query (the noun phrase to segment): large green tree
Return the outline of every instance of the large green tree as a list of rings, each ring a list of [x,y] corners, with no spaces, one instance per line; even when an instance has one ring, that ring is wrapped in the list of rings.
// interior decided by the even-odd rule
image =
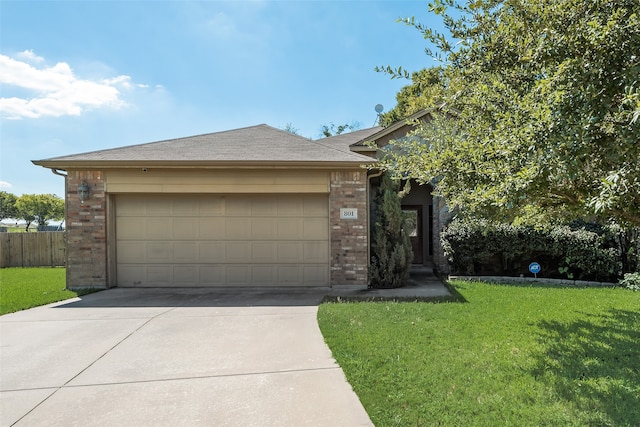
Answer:
[[[402,120],[426,108],[430,108],[441,105],[444,101],[446,78],[442,67],[434,67],[411,73],[410,78],[412,83],[403,87],[396,95],[396,104],[392,109],[385,113],[381,114],[381,126],[388,126],[394,123]],[[393,74],[396,71],[388,67],[384,68],[376,67],[377,71],[389,72]]]
[[[458,4],[451,0],[436,0],[429,4],[431,12],[442,18],[446,31],[439,33],[410,18],[403,21],[416,28],[435,48],[429,52],[443,62],[435,80],[428,82],[430,92],[443,94],[430,104],[433,119],[417,130],[415,137],[395,142],[382,161],[382,166],[394,170],[400,175],[436,183],[436,191],[445,196],[453,206],[463,206],[467,212],[510,219],[517,216],[545,213],[589,215],[615,219],[624,223],[640,226],[640,2],[633,0],[473,0]],[[396,76],[401,73],[386,69]]]
[[[26,194],[19,197],[15,204],[18,217],[26,221],[26,231],[28,231],[31,223],[36,222],[42,226],[46,225],[48,221],[53,220],[64,219],[64,200],[52,194]]]
[[[8,218],[16,218],[16,210],[15,205],[17,198],[14,194],[3,191],[0,191],[0,220]]]

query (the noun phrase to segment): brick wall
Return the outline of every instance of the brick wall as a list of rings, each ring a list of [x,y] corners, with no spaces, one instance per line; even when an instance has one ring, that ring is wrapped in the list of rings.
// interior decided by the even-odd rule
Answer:
[[[109,286],[107,259],[108,255],[107,234],[107,201],[104,190],[104,175],[102,171],[77,171],[69,170],[66,182],[67,190],[66,199],[67,208],[66,221],[67,245],[67,288],[93,287],[98,288],[105,288]],[[332,285],[364,285],[368,283],[367,197],[367,180],[365,171],[340,171],[331,173],[330,211],[331,265],[331,276],[330,280]],[[91,186],[91,197],[81,204],[76,190],[83,180]],[[358,219],[340,219],[340,208],[354,208],[358,210]]]
[[[368,260],[367,219],[368,215],[367,198],[367,183],[366,170],[358,171],[335,171],[331,173],[331,187],[329,200],[330,208],[331,268],[331,285],[366,285],[368,281]],[[340,208],[356,208],[358,214],[357,219],[340,219]]]
[[[67,288],[104,288],[108,287],[107,262],[107,211],[104,187],[104,175],[102,171],[75,171],[71,170],[67,172],[66,185],[66,196],[67,270]],[[90,198],[82,204],[78,198],[77,187],[85,180],[91,188]]]

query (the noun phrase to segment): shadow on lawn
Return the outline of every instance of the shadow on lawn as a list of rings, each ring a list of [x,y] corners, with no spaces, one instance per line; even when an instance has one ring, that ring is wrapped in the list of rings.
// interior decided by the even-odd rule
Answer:
[[[599,315],[584,313],[582,318],[573,322],[541,321],[537,325],[541,330],[539,340],[546,350],[537,357],[533,372],[535,377],[549,384],[559,398],[572,403],[574,407],[586,417],[585,422],[590,425],[640,426],[640,312],[613,309]]]

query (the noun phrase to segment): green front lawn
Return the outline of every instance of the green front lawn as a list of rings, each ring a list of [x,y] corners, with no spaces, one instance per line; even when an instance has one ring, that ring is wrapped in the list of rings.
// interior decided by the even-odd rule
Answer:
[[[78,296],[80,294],[65,289],[65,268],[5,268],[0,270],[0,315],[71,298]]]
[[[618,288],[561,288],[494,285],[484,283],[454,282],[453,286],[466,299],[466,303],[330,303],[320,305],[318,316],[321,330],[334,355],[376,426],[587,426],[640,426],[640,293]]]

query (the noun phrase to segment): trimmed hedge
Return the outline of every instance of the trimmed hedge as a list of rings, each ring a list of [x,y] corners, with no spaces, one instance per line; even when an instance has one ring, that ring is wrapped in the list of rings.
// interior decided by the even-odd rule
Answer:
[[[601,230],[594,231],[583,228],[573,229],[568,226],[546,226],[540,227],[518,226],[481,219],[473,220],[464,220],[456,219],[445,228],[441,236],[444,253],[451,266],[452,274],[469,275],[480,275],[531,276],[528,267],[531,262],[536,261],[543,267],[537,277],[562,278],[579,280],[616,281],[622,274],[621,254],[614,235]]]

